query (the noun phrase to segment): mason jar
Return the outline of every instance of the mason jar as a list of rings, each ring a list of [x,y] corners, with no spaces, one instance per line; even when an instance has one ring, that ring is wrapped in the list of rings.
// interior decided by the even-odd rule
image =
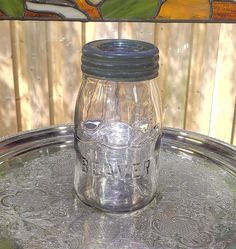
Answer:
[[[158,73],[158,66],[159,52],[156,46],[146,42],[133,40],[109,39],[90,42],[84,45],[82,52],[82,62],[83,80],[78,94],[74,117],[75,131],[75,147],[77,158],[75,169],[74,185],[78,197],[85,203],[93,207],[110,212],[125,212],[135,210],[145,206],[154,198],[158,191],[159,166],[158,162],[161,137],[162,118],[160,97],[156,80]]]

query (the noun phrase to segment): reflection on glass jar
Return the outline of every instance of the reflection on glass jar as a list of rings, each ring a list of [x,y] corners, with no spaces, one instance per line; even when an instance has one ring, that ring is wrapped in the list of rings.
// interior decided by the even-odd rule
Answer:
[[[102,40],[90,43],[84,46],[83,50],[82,65],[84,76],[77,100],[75,114],[75,147],[77,154],[77,162],[75,170],[75,189],[81,200],[94,207],[112,212],[129,211],[145,206],[152,200],[157,192],[159,167],[158,162],[161,132],[161,111],[159,94],[155,78],[158,72],[158,49],[150,43],[128,40]]]

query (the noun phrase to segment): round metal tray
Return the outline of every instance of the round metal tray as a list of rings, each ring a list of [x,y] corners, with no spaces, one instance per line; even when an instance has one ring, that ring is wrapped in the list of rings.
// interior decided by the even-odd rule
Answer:
[[[49,249],[163,249],[173,248],[180,249],[194,248],[231,249],[236,248],[236,149],[232,146],[205,136],[176,129],[165,129],[162,141],[160,183],[160,194],[149,206],[135,212],[124,214],[109,214],[100,212],[81,203],[75,195],[73,189],[73,172],[75,155],[73,147],[73,126],[65,125],[21,134],[0,141],[0,248]]]

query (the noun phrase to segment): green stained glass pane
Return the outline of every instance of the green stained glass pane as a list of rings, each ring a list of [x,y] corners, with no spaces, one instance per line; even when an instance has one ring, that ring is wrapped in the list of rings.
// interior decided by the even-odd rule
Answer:
[[[157,0],[107,0],[100,7],[102,15],[104,19],[149,19],[154,17],[156,13],[156,11],[159,5],[159,1]]]
[[[24,0],[0,0],[0,10],[5,14],[11,17],[19,17],[23,16],[24,12]]]

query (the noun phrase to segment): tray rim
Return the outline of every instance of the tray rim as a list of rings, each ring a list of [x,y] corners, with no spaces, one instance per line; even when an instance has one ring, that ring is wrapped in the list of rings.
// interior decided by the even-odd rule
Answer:
[[[213,160],[221,164],[228,171],[236,175],[236,148],[235,146],[214,138],[198,133],[177,128],[163,127],[162,146],[171,146],[171,147],[186,153],[190,152],[195,153]],[[21,132],[18,133],[12,136],[4,137],[0,138],[0,165],[5,160],[11,156],[16,156],[20,153],[24,153],[39,148],[55,144],[63,144],[70,141],[72,144],[74,137],[74,127],[72,123],[52,126],[43,128]]]
[[[53,125],[40,128],[32,129],[30,130],[17,132],[16,134],[5,136],[0,137],[0,146],[6,145],[14,142],[22,138],[18,138],[20,137],[31,137],[32,135],[36,135],[44,133],[49,133],[53,132],[57,130],[68,130],[73,131],[75,126],[71,123],[67,123],[65,124]],[[230,147],[232,149],[236,151],[236,146],[232,144],[230,144],[219,139],[215,138],[196,132],[190,131],[183,129],[179,128],[167,127],[163,127],[162,129],[164,134],[169,132],[174,133],[172,132],[177,132],[184,136],[189,135],[187,136],[193,137],[200,140],[206,140],[210,141],[214,143],[220,144],[224,146]]]

